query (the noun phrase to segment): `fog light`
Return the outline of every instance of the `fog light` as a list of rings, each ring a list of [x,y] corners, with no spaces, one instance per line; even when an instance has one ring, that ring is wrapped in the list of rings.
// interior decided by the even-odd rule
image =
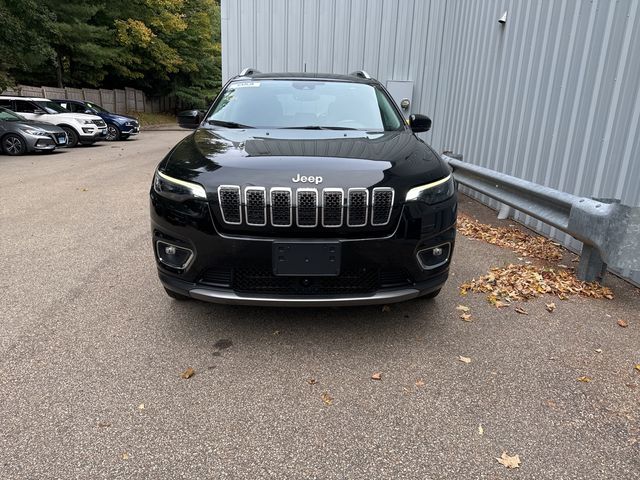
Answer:
[[[194,258],[193,251],[187,248],[173,245],[163,241],[157,241],[157,254],[159,262],[172,268],[179,269],[181,270],[187,268],[193,259]]]
[[[434,269],[446,264],[449,260],[451,248],[451,243],[447,243],[433,247],[425,248],[418,251],[416,255],[418,263],[423,270],[429,270]]]

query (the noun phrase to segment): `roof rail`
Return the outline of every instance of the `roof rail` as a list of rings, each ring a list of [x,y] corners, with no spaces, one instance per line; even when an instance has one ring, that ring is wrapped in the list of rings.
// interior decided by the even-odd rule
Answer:
[[[359,77],[360,78],[369,79],[373,78],[365,71],[363,70],[356,70],[358,71],[351,72],[350,75]]]
[[[239,74],[239,76],[244,76],[251,75],[256,73],[260,73],[258,70],[252,67],[247,67],[243,69],[242,70]]]

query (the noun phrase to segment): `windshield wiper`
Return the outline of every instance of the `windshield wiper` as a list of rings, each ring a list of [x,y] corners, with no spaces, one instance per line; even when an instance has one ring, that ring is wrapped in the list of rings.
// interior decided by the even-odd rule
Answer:
[[[221,126],[229,128],[237,128],[241,129],[248,128],[254,128],[256,127],[241,124],[234,122],[225,121],[212,119],[213,120],[208,120],[207,123],[211,125]]]
[[[337,126],[328,126],[312,125],[307,126],[300,126],[282,127],[279,128],[283,129],[296,129],[317,130],[358,130],[357,128]]]

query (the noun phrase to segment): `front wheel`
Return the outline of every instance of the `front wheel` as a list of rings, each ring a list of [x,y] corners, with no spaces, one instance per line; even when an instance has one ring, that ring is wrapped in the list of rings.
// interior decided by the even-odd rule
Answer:
[[[16,134],[10,134],[5,136],[2,140],[2,149],[7,155],[16,156],[22,155],[26,153],[27,149],[27,145],[23,138]]]
[[[70,148],[77,146],[79,139],[77,132],[72,128],[70,127],[62,127],[65,132],[66,133],[68,138],[67,147]]]
[[[106,139],[107,141],[111,141],[120,140],[121,138],[121,133],[119,129],[116,125],[111,124],[107,124],[107,134]]]

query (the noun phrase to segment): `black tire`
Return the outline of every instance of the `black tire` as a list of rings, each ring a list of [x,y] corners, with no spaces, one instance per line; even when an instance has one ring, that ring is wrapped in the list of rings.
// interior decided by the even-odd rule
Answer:
[[[12,156],[19,156],[27,153],[27,146],[25,141],[20,135],[14,134],[6,134],[2,139],[2,151],[6,154]]]
[[[107,124],[107,133],[106,140],[109,141],[116,141],[121,139],[121,134],[120,130],[116,125],[112,124]]]
[[[66,132],[68,139],[67,146],[68,148],[72,148],[78,145],[79,139],[77,132],[72,128],[71,127],[63,126],[62,129]]]
[[[420,298],[428,300],[428,299],[432,299],[438,296],[439,292],[440,294],[441,289],[438,289],[425,295],[420,297]]]
[[[165,287],[164,286],[165,291],[169,297],[178,301],[185,301],[190,300],[190,297],[180,294],[169,289]]]

